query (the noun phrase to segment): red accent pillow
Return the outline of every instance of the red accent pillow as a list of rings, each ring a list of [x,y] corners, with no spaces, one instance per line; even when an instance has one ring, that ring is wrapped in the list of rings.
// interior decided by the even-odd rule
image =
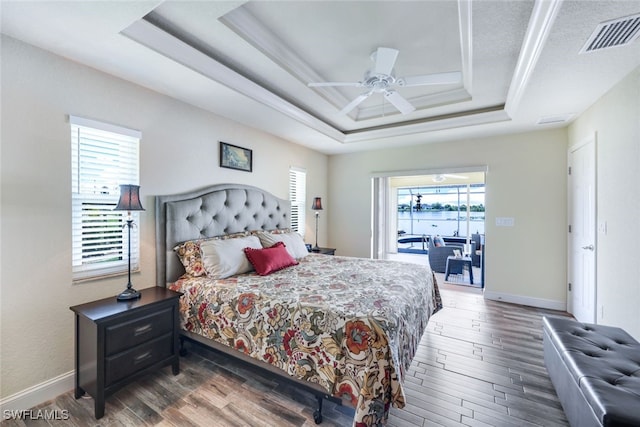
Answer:
[[[266,275],[290,266],[297,265],[298,263],[288,252],[283,242],[278,242],[268,248],[256,249],[248,247],[244,249],[245,254],[257,273],[262,276]]]

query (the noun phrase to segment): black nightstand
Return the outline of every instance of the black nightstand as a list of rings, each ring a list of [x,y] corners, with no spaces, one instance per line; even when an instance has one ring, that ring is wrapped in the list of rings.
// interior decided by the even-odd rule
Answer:
[[[316,253],[327,255],[335,255],[336,248],[323,248],[321,247],[316,250],[313,250],[313,249],[309,252]]]
[[[117,301],[115,296],[69,308],[75,313],[75,398],[79,398],[86,392],[94,398],[96,420],[104,416],[105,398],[118,389],[143,375],[171,364],[173,375],[179,374],[179,332],[178,301],[182,293],[159,287],[155,287],[141,290],[141,298],[128,301]]]

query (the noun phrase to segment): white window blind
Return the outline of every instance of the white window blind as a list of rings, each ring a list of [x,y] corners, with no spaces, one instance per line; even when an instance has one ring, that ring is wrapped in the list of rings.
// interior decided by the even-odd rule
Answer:
[[[128,271],[128,229],[123,227],[127,218],[127,212],[113,211],[118,201],[121,184],[139,184],[139,141],[142,133],[137,131],[70,115],[72,156],[72,251],[73,280],[77,281],[120,273]],[[131,270],[139,270],[139,234],[137,225],[131,229]],[[132,212],[134,224],[138,224],[138,212]]]
[[[306,214],[306,171],[303,169],[291,167],[289,171],[289,193],[291,205],[291,229],[297,232],[304,237],[305,232]]]

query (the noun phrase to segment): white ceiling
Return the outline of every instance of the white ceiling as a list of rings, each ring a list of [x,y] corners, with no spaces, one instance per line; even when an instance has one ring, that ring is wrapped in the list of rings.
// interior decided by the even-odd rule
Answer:
[[[640,0],[626,1],[514,1],[468,0],[392,1],[234,1],[95,1],[1,1],[2,33],[245,124],[328,154],[525,131],[566,125],[568,121],[539,125],[539,119],[558,116],[571,121],[640,63],[640,40],[627,45],[583,54],[579,51],[600,22],[640,13]],[[369,55],[381,46],[400,50],[395,67],[396,77],[460,71],[463,77],[459,84],[397,88],[417,109],[403,116],[379,94],[374,94],[348,115],[339,114],[341,109],[364,91],[355,87],[308,88],[309,81],[361,81],[365,71],[373,65]]]

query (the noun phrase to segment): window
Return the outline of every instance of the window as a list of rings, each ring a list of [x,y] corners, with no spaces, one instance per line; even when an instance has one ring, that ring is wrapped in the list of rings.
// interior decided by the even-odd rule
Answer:
[[[475,233],[484,234],[485,216],[485,184],[477,183],[466,185],[451,184],[447,185],[431,185],[397,188],[397,229],[404,232],[404,238],[408,239],[412,236],[439,234],[443,236],[466,236]],[[469,200],[469,215],[467,215],[467,200]]]
[[[297,232],[304,237],[305,232],[306,214],[306,171],[303,169],[291,167],[289,173],[289,196],[291,204],[291,229]]]
[[[74,116],[70,116],[71,131],[72,175],[72,253],[73,281],[79,281],[128,271],[128,239],[125,225],[127,213],[113,210],[119,200],[120,184],[139,184],[139,141],[141,132]],[[138,227],[133,227],[131,231],[131,268],[136,271],[139,267],[139,246]],[[137,224],[138,212],[132,212],[133,219]]]

